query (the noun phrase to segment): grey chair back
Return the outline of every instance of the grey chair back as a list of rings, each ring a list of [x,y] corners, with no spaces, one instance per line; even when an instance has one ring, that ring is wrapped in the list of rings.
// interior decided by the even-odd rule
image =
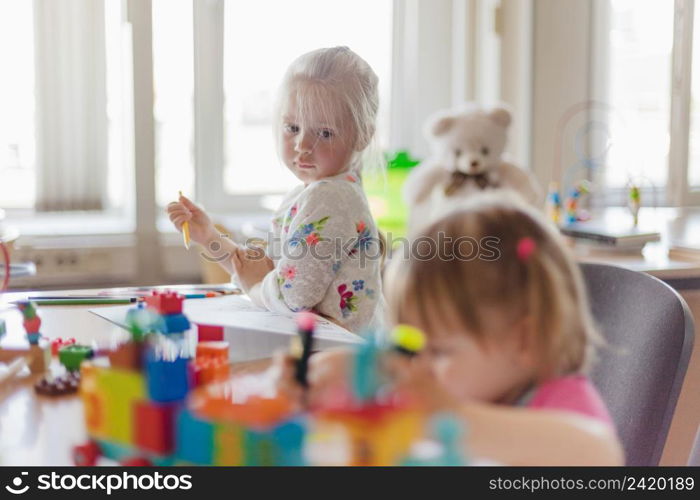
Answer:
[[[659,463],[691,354],[694,336],[693,318],[686,303],[674,289],[652,276],[622,268],[601,264],[583,263],[581,267],[586,285],[593,316],[607,344],[598,350],[597,359],[592,368],[591,377],[609,408],[624,447],[627,465],[653,466]]]

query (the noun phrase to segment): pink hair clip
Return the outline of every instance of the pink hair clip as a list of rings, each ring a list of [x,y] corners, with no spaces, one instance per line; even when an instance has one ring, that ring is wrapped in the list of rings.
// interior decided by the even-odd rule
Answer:
[[[524,237],[518,240],[516,250],[517,258],[522,261],[527,261],[535,250],[536,248],[536,244],[534,240],[530,237]]]

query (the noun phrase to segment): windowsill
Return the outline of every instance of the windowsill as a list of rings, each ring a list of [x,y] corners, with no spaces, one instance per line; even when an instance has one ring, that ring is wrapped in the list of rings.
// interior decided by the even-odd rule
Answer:
[[[7,217],[4,222],[5,228],[14,228],[18,230],[21,238],[65,238],[91,236],[134,236],[136,227],[134,222],[130,218],[119,213],[99,212],[78,212],[62,213],[56,212],[50,213],[12,212],[8,211]],[[250,236],[264,234],[269,227],[270,212],[257,212],[235,215],[210,214],[214,222],[226,228],[235,234]],[[157,223],[157,229],[166,242],[174,241],[180,236],[165,214],[158,216]]]

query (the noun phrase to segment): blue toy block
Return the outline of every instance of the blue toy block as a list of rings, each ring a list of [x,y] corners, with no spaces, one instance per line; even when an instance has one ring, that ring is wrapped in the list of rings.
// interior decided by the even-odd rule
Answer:
[[[189,391],[188,358],[178,357],[173,360],[160,359],[151,348],[146,354],[145,359],[146,380],[148,395],[151,400],[158,402],[171,402],[183,400]]]
[[[183,314],[170,314],[168,315],[162,315],[154,322],[153,327],[154,331],[164,334],[182,333],[190,329],[191,325],[187,317]]]
[[[214,425],[210,422],[202,420],[193,415],[190,411],[184,409],[178,414],[176,426],[177,446],[176,455],[179,460],[185,461],[196,464],[208,465],[213,463],[214,453]]]
[[[306,434],[306,426],[304,422],[300,420],[293,420],[284,423],[276,427],[273,431],[273,437],[277,444],[277,450],[278,454],[275,465],[286,466],[301,466],[306,465],[303,455],[303,447]]]
[[[243,439],[244,459],[244,465],[251,466],[271,466],[276,465],[275,458],[278,454],[278,447],[272,435],[269,431],[264,431],[248,429],[244,433]]]
[[[27,338],[30,344],[33,345],[38,345],[41,335],[40,333],[27,333]]]

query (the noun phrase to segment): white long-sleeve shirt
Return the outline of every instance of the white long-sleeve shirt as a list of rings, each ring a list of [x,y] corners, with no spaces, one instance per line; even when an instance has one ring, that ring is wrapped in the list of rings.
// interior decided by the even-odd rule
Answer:
[[[350,331],[361,333],[369,327],[381,324],[383,308],[381,281],[381,248],[376,225],[370,211],[359,175],[353,172],[346,172],[293,189],[286,197],[273,217],[271,237],[266,251],[275,264],[275,269],[267,274],[261,284],[259,298],[267,309],[278,312],[310,310],[333,320]]]

